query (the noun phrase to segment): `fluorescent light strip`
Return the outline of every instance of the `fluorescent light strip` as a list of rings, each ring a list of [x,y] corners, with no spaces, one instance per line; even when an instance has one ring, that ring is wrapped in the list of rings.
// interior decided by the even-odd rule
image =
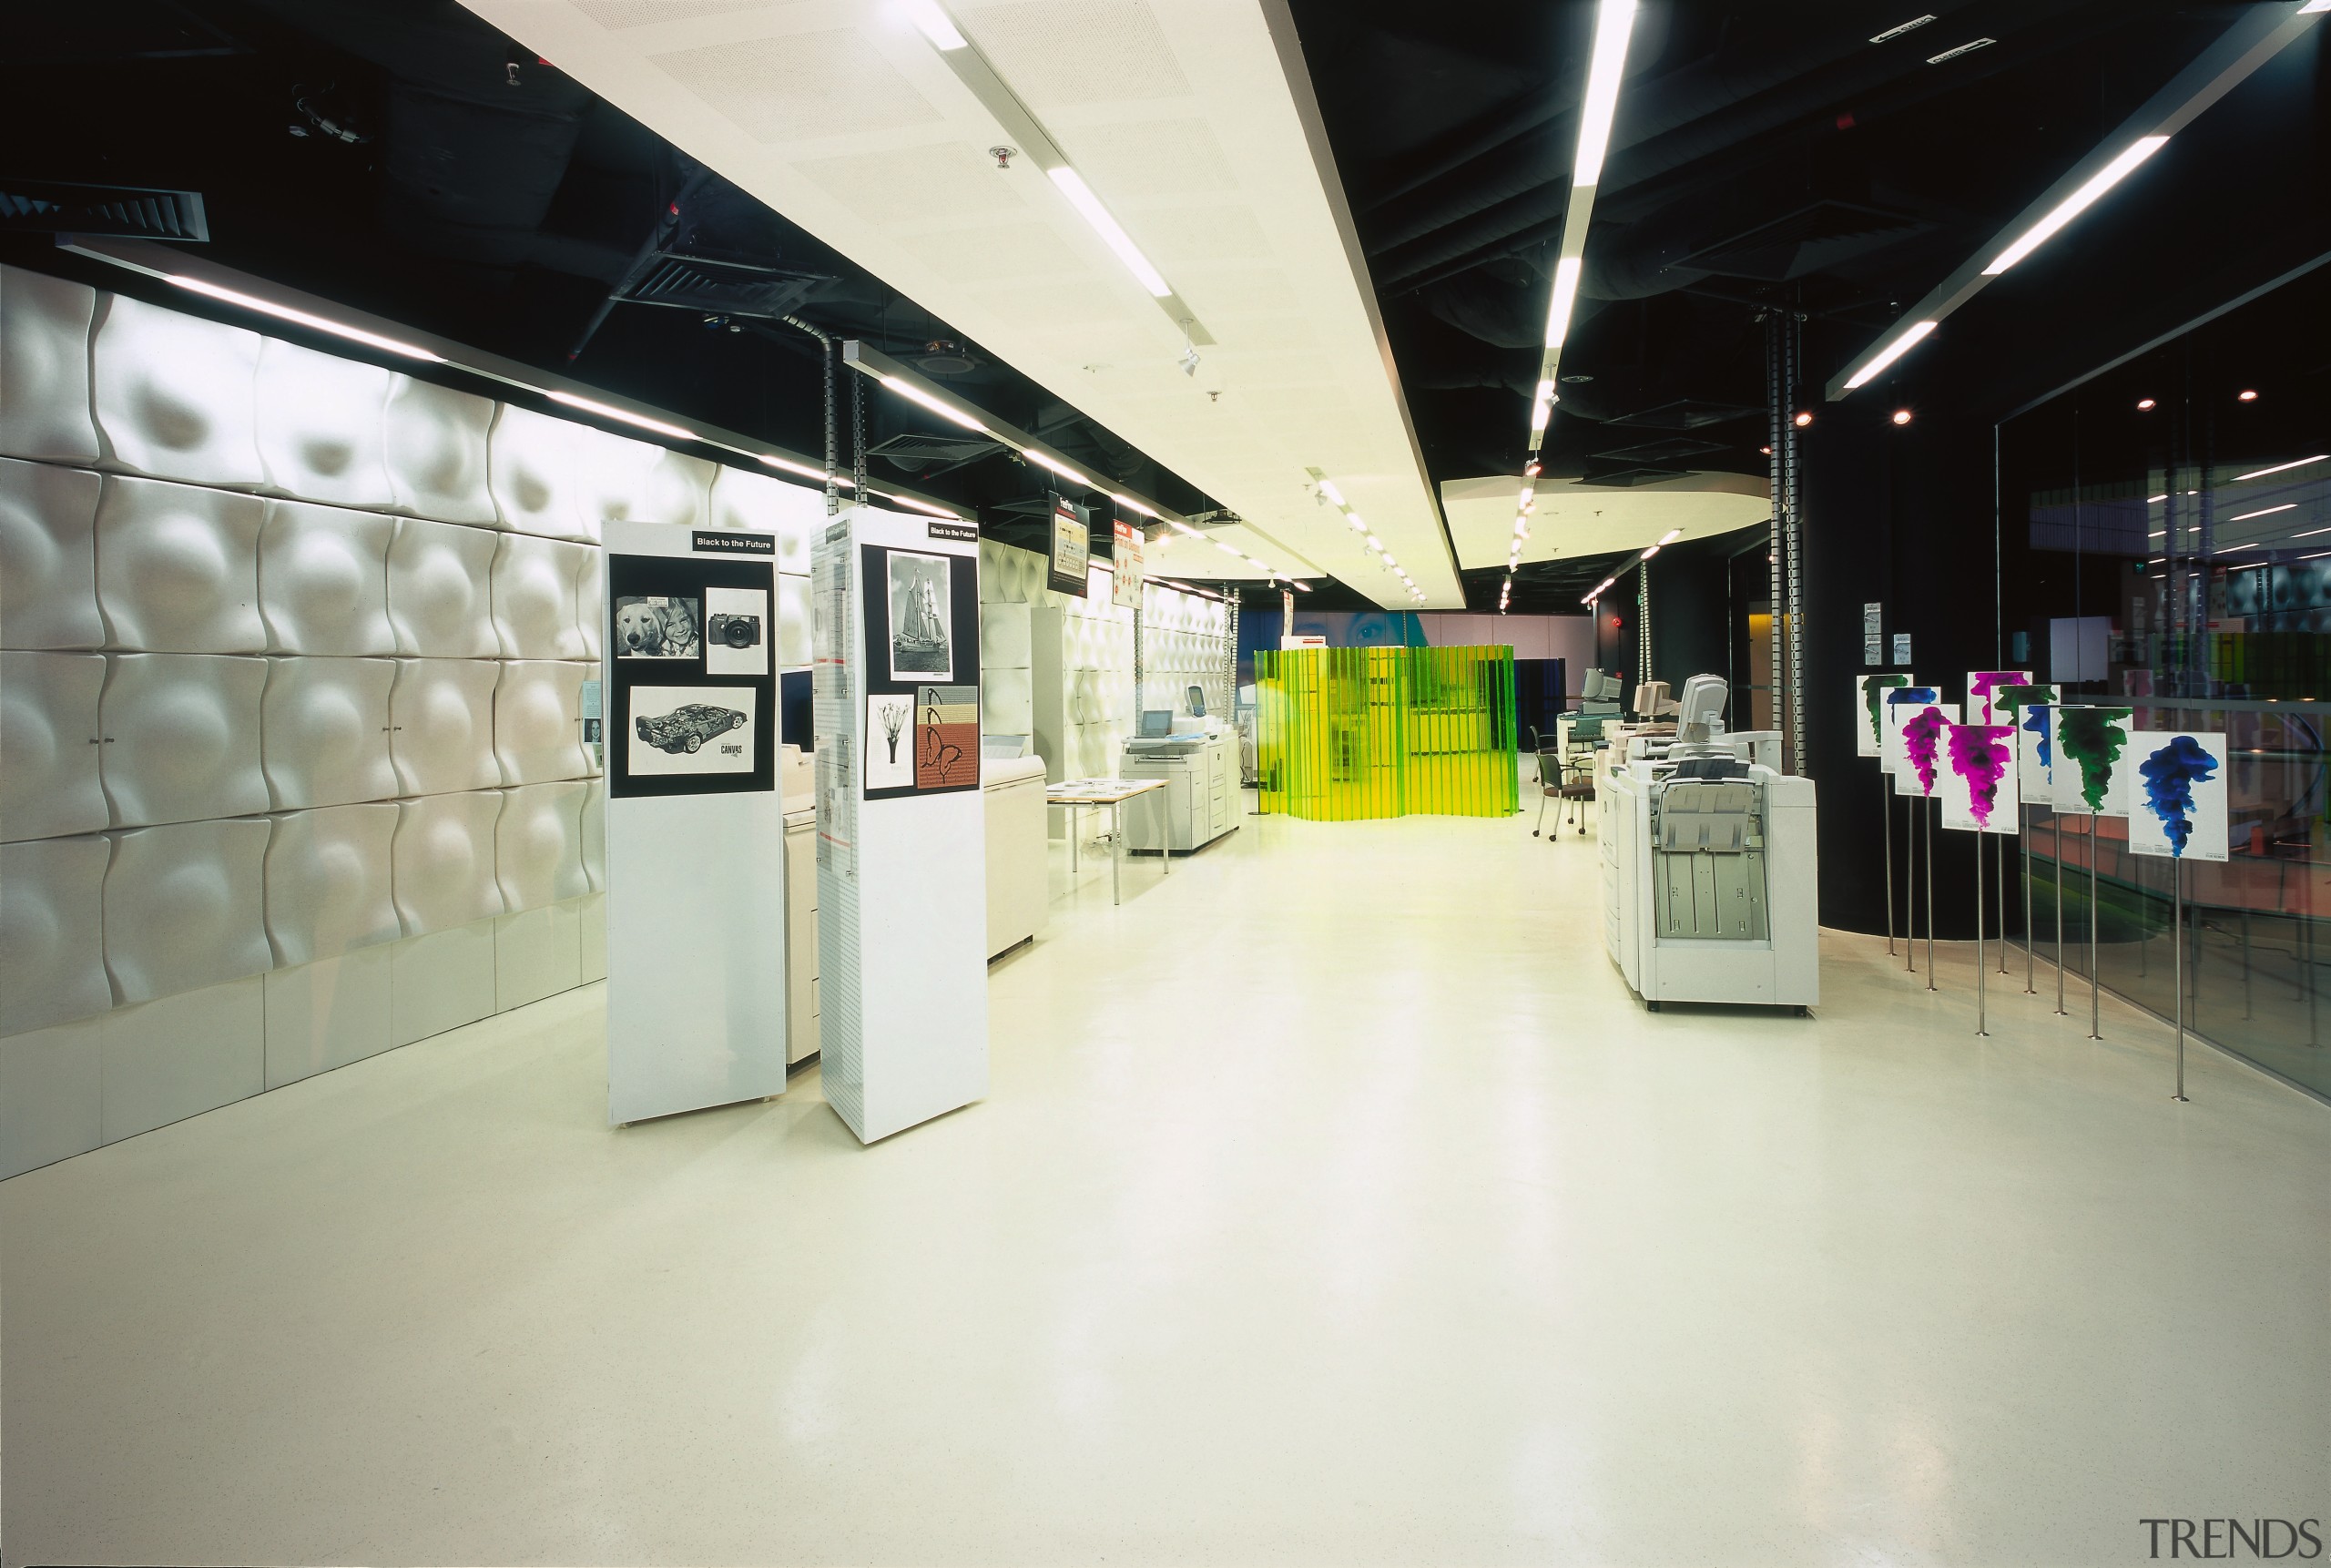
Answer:
[[[1635,0],[1600,0],[1586,90],[1581,110],[1581,126],[1573,180],[1573,188],[1596,186],[1604,162],[1636,6]]]
[[[685,428],[561,391],[552,390],[545,393],[548,398],[562,404],[677,439],[694,442],[698,438],[695,433]]]
[[[918,512],[957,522],[967,521],[960,514],[903,494],[877,491],[876,494]]]
[[[2292,539],[2297,539],[2318,535],[2327,533],[2331,533],[2331,527],[2326,527],[2305,531],[2292,535]]]
[[[447,363],[446,358],[432,350],[341,323],[188,276],[165,273],[168,281],[188,291],[351,341],[424,362]]]
[[[1929,57],[1926,62],[1929,65],[1938,65],[1995,44],[1998,40],[1985,36]]]
[[[1149,292],[1162,300],[1174,291],[1073,167],[1063,165],[1048,170],[1049,177]]]
[[[1881,44],[1937,20],[1935,15],[1928,14],[1897,25],[1869,38],[1868,42],[1872,44]]]
[[[823,484],[827,476],[822,470],[788,459],[763,453],[746,453],[765,465]],[[853,479],[846,475],[837,474],[834,481],[839,488],[854,490],[855,485]]]
[[[1858,388],[1876,377],[1932,332],[1939,323],[1936,321],[1929,320],[1914,323],[1900,334],[1867,365],[1846,382],[1847,389]]]
[[[944,52],[952,52],[968,47],[968,42],[942,7],[931,0],[907,0],[906,10],[914,25],[936,47]]]
[[[1112,497],[1116,503],[1139,514],[1155,520],[1159,518],[1159,514],[1149,506],[1129,496],[1111,492]]]
[[[884,373],[880,379],[886,388],[959,426],[993,438],[993,433],[979,420],[904,380]]]
[[[1583,269],[1583,258],[1564,257],[1557,261],[1545,337],[1545,348],[1558,351],[1563,344],[1571,321]]]
[[[2035,224],[1984,269],[1984,276],[1998,276],[2025,258],[2159,150],[2171,139],[2165,135],[2141,137]]]
[[[2293,502],[2233,516],[2227,519],[2227,523],[2237,523],[2295,509],[2299,503]]]
[[[2326,461],[2331,454],[2317,454],[2234,476],[2233,483],[2239,483]],[[2331,6],[2331,0],[2325,0],[2326,6]]]
[[[1023,449],[1022,455],[1073,483],[1088,489],[1094,488],[1091,480],[1078,471],[1036,449]]]

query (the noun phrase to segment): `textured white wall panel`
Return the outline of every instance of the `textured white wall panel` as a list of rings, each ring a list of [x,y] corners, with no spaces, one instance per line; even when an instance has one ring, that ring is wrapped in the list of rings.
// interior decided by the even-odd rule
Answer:
[[[264,861],[265,925],[276,964],[283,968],[336,956],[351,950],[398,939],[402,930],[392,896],[392,851],[401,810],[396,802],[380,802],[293,812],[276,818]]]
[[[594,785],[585,779],[568,782],[532,785],[505,790],[496,839],[497,877],[507,912],[535,909],[588,893],[592,889],[583,859],[583,816]]]
[[[105,657],[92,653],[0,652],[0,839],[13,840],[100,831],[110,819],[99,776],[99,699],[106,674]]]
[[[104,896],[105,960],[119,1002],[131,1004],[266,972],[274,963],[262,921],[264,863],[271,826],[264,817],[236,820],[188,822],[117,832]]]
[[[261,708],[268,670],[266,659],[208,656],[127,654],[109,656],[107,681],[100,698],[101,779],[116,826],[129,827],[265,812],[271,803],[261,763]]]
[[[1028,735],[1033,732],[1031,673],[1027,668],[982,667],[982,729],[987,733]]]
[[[578,622],[577,596],[585,557],[597,548],[513,533],[502,535],[492,570],[491,600],[500,654],[506,658],[579,660],[586,651]]]
[[[788,669],[808,668],[811,661],[812,622],[809,587],[810,578],[780,574],[776,580],[777,626],[776,631],[776,654],[780,667]]]
[[[604,892],[607,887],[606,830],[606,783],[603,777],[591,781],[582,809],[582,860],[589,888],[595,892]]]
[[[270,502],[260,535],[259,574],[260,605],[271,651],[291,654],[382,657],[398,651],[387,612],[387,561],[398,521],[387,515],[299,502]]]
[[[317,657],[271,658],[262,708],[262,760],[273,807],[281,811],[392,798],[400,791],[391,758],[391,690],[398,670],[395,660]]]
[[[103,646],[106,632],[97,606],[94,531],[102,480],[94,471],[0,459],[0,646],[25,648],[95,648]]]
[[[489,483],[489,441],[497,404],[492,400],[392,372],[383,422],[384,459],[392,486],[393,510],[446,522],[494,525],[499,521]]]
[[[738,468],[722,466],[712,483],[710,495],[711,525],[719,529],[776,533],[778,570],[783,574],[807,575],[810,540],[828,524],[823,489]]]
[[[570,428],[575,450],[576,497],[582,524],[589,539],[596,541],[606,522],[626,521],[706,527],[716,464],[654,444],[577,425]]]
[[[101,452],[90,408],[89,343],[97,294],[87,286],[13,268],[0,267],[0,453],[58,462],[94,463]]]
[[[575,598],[575,615],[582,645],[581,657],[590,660],[602,657],[603,630],[606,618],[604,607],[604,550],[595,545],[584,548],[578,565]]]
[[[208,484],[254,488],[266,481],[256,441],[256,382],[260,335],[114,294],[101,303],[93,340],[92,390],[104,465],[144,475]]]
[[[198,653],[255,653],[264,651],[268,636],[259,606],[258,547],[267,504],[254,495],[195,485],[110,475],[104,484],[96,526],[98,596],[111,647],[125,650]]]
[[[108,839],[93,836],[0,845],[0,1033],[13,1034],[107,1011],[115,1000],[103,962],[102,890],[112,849]]]
[[[1026,606],[1005,603],[983,606],[981,617],[982,670],[1007,667],[1026,670],[1032,664],[1032,616]]]
[[[501,667],[495,661],[400,658],[390,700],[390,748],[402,795],[423,795],[493,788],[500,783],[501,772],[493,747],[494,696]]]
[[[256,384],[257,440],[269,488],[294,496],[349,507],[390,507],[396,500],[384,457],[384,415],[392,373],[384,368],[318,351],[274,339],[263,339],[260,351]]]
[[[558,538],[586,540],[595,537],[585,521],[580,501],[593,487],[582,443],[600,433],[562,420],[504,403],[500,407],[489,444],[489,482],[501,525],[509,530]]]
[[[400,654],[443,658],[494,658],[501,649],[489,610],[493,561],[501,535],[492,530],[405,518],[398,523],[388,562],[388,610]]]
[[[514,660],[502,662],[494,699],[494,750],[504,785],[521,785],[588,777],[595,769],[582,738],[581,687],[585,679],[596,677],[597,665],[548,661]]]
[[[392,847],[392,891],[403,932],[409,937],[453,929],[504,911],[495,872],[495,829],[502,804],[500,791],[487,790],[400,801],[400,815]]]

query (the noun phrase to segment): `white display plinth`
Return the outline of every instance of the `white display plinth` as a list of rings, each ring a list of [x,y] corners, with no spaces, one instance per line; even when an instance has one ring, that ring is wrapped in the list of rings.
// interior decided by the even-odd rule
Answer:
[[[818,820],[821,1076],[827,1099],[860,1141],[870,1143],[982,1098],[987,1091],[985,830],[980,765],[978,541],[973,526],[859,507],[836,517],[812,551]]]
[[[777,774],[775,535],[608,522],[605,598],[606,804],[608,1118],[617,1125],[783,1093],[787,1072],[783,811]],[[715,634],[733,626],[755,641],[735,647]]]

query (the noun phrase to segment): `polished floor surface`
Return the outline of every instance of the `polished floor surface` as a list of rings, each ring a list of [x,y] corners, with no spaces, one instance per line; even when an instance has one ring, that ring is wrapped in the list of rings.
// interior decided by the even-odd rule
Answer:
[[[2013,983],[1992,991],[1991,1038],[1973,1035],[1970,954],[1948,952],[1939,993],[1860,937],[1825,940],[1825,1005],[1814,1020],[1635,1004],[1601,953],[1593,839],[1532,840],[1526,820],[1249,821],[1166,880],[1135,864],[1114,909],[1102,859],[1058,899],[1051,937],[993,969],[992,1097],[875,1147],[859,1148],[804,1074],[784,1100],[608,1131],[596,989],[535,1006],[2,1184],[6,1562],[762,1563],[2120,1563],[2145,1560],[2144,1517],[2324,1515],[2331,1481],[2331,1110],[2204,1048],[2190,1059],[2191,1104],[2172,1104],[2165,1030],[2108,1002],[2102,1044]]]

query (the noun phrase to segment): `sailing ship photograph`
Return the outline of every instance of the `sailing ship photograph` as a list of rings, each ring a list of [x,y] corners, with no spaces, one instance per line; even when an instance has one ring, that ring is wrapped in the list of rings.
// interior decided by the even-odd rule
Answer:
[[[891,672],[892,680],[952,680],[951,563],[947,557],[893,550],[889,556]]]

